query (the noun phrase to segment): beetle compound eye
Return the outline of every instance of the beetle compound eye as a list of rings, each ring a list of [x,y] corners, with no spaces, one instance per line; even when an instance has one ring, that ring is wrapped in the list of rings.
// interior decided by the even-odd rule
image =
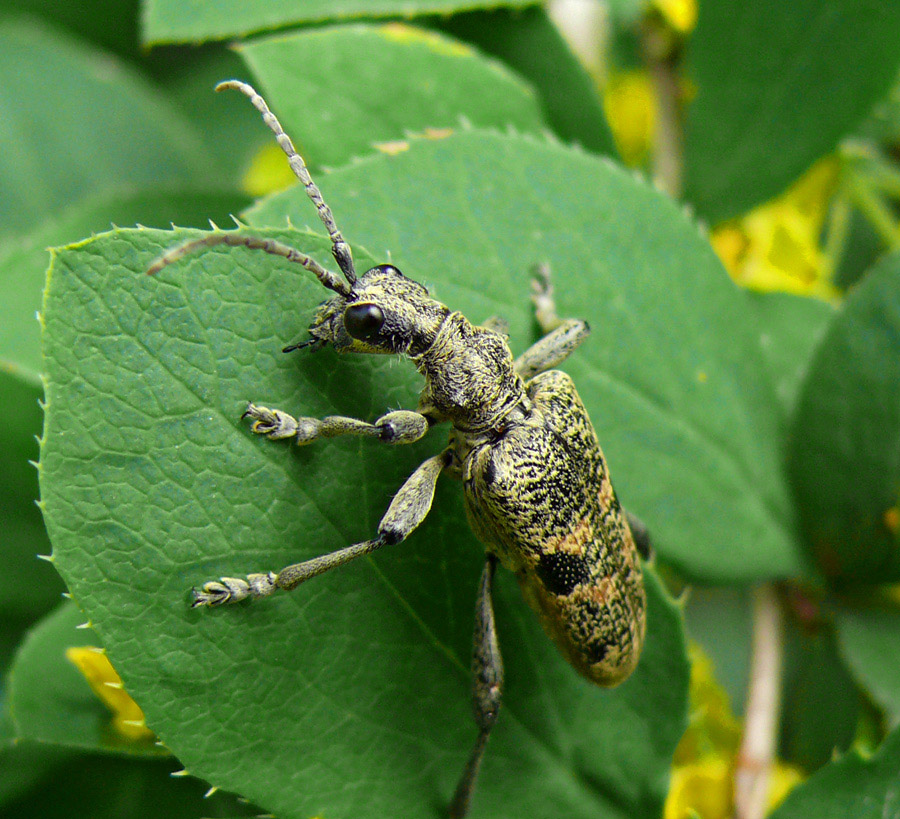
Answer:
[[[358,340],[369,341],[376,337],[381,329],[384,322],[384,313],[377,305],[370,303],[361,303],[348,306],[344,313],[344,325],[349,335]]]
[[[385,263],[387,264],[381,264],[376,266],[376,268],[385,273],[398,276],[405,278],[400,270],[393,265]]]

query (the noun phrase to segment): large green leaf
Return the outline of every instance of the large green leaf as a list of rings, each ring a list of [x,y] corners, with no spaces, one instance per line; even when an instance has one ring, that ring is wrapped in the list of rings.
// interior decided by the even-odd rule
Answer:
[[[538,133],[544,128],[537,101],[531,89],[499,63],[487,59],[463,43],[432,32],[396,23],[379,26],[346,26],[326,28],[256,41],[238,48],[267,94],[280,100],[278,115],[288,132],[295,137],[309,163],[317,165],[338,165],[370,152],[374,143],[403,140],[410,132],[421,132],[428,128],[458,128],[465,119],[473,125]]]
[[[8,705],[18,738],[54,745],[89,750],[158,757],[169,753],[150,738],[132,740],[122,736],[112,725],[112,714],[90,688],[86,679],[66,657],[66,650],[71,647],[98,646],[98,640],[90,630],[77,628],[84,623],[84,616],[73,603],[65,603],[39,623],[23,642],[9,671]]]
[[[35,504],[38,497],[38,476],[30,461],[36,461],[39,454],[36,439],[41,433],[43,418],[39,405],[43,392],[41,381],[40,327],[37,319],[49,256],[47,246],[75,241],[94,230],[108,229],[111,223],[166,226],[174,219],[183,224],[204,225],[209,218],[224,220],[248,201],[241,195],[233,192],[197,193],[167,184],[136,191],[110,191],[72,206],[23,237],[0,245],[0,288],[4,295],[0,321],[0,416],[6,420],[0,429],[0,450],[3,454],[3,467],[0,471],[0,517],[4,525],[0,554],[4,570],[0,575],[0,615],[12,615],[18,618],[39,616],[58,602],[63,586],[54,569],[37,559],[38,554],[49,554],[50,548],[39,509]]]
[[[800,387],[809,366],[811,356],[834,313],[834,308],[828,303],[816,298],[804,297],[788,293],[751,291],[746,294],[749,305],[756,315],[761,346],[768,372],[784,411],[785,418],[792,416]]]
[[[859,754],[852,752],[822,768],[808,780],[797,787],[771,815],[770,819],[889,819],[900,819],[900,802],[898,798],[898,771],[900,767],[900,730],[895,730],[871,759],[863,759]]]
[[[151,86],[114,58],[37,24],[8,20],[0,22],[0,73],[5,78],[0,93],[0,143],[5,147],[0,156],[0,234],[15,233],[36,224],[49,213],[109,186],[144,185],[210,179],[214,169],[189,126]]]
[[[841,310],[832,321],[810,367],[793,421],[789,467],[810,551],[825,572],[837,581],[850,579],[884,582],[900,579],[900,550],[898,546],[897,506],[900,499],[900,394],[897,389],[897,374],[900,370],[900,254],[894,254],[875,266],[860,285],[850,293]]]
[[[441,29],[475,45],[483,51],[504,61],[531,84],[538,94],[547,119],[553,130],[561,139],[601,154],[616,155],[614,141],[606,119],[596,82],[580,62],[544,9],[540,7],[523,9],[500,8],[476,11],[435,18],[429,21]]]
[[[221,249],[191,257],[152,280],[141,274],[161,249],[193,234],[122,230],[67,249],[56,256],[45,303],[49,406],[42,462],[42,492],[57,563],[152,726],[188,768],[287,817],[316,814],[422,816],[445,806],[474,734],[468,710],[468,660],[474,589],[483,557],[464,521],[459,487],[442,480],[430,519],[403,545],[322,577],[292,595],[217,612],[189,611],[187,589],[209,577],[269,568],[367,538],[405,475],[444,443],[440,429],[418,444],[385,451],[372,441],[336,440],[300,450],[253,438],[237,418],[248,397],[308,413],[377,417],[386,407],[413,406],[420,378],[389,360],[319,354],[282,357],[277,349],[299,336],[324,292],[313,278],[286,263],[246,251]],[[552,259],[561,309],[591,319],[596,336],[572,358],[570,368],[590,408],[623,497],[657,532],[659,549],[692,570],[733,578],[798,572],[773,439],[778,413],[744,301],[697,232],[674,204],[605,161],[533,140],[469,133],[439,141],[421,140],[398,156],[378,156],[322,178],[346,235],[395,261],[475,319],[505,314],[517,352],[534,338],[527,298],[529,265]],[[558,657],[507,574],[500,575],[498,610],[508,675],[506,704],[485,764],[475,810],[483,815],[648,816],[660,811],[670,756],[683,724],[686,669],[680,622],[650,574],[650,630],[646,653],[633,679],[609,693],[584,684]],[[309,203],[279,196],[266,209],[299,223],[311,221]],[[327,243],[298,231],[277,234],[327,263]],[[369,258],[356,246],[361,269]]]
[[[203,227],[212,219],[223,225],[230,224],[229,214],[237,212],[249,202],[249,197],[235,190],[205,190],[170,184],[149,184],[144,186],[114,186],[96,195],[87,196],[48,219],[26,235],[0,244],[0,286],[4,294],[0,327],[0,358],[16,376],[39,387],[39,374],[42,370],[39,324],[35,317],[40,307],[49,259],[48,248],[74,242],[92,233],[109,230],[113,226],[140,225],[165,228],[175,222],[181,225]]]
[[[900,64],[900,4],[878,0],[755,0],[706,0],[700,4],[698,25],[689,45],[688,70],[697,92],[688,113],[685,129],[685,197],[708,222],[715,223],[738,214],[780,192],[816,160],[833,149],[888,90]]]
[[[176,237],[144,231],[115,233],[61,254],[51,276],[46,309],[51,376],[44,491],[59,564],[154,728],[191,769],[248,794],[287,817],[324,810],[360,816],[384,812],[410,816],[446,799],[474,734],[467,712],[467,654],[479,550],[469,547],[457,487],[441,486],[433,516],[408,545],[319,581],[311,592],[208,618],[186,610],[186,589],[197,577],[288,560],[303,550],[321,551],[367,535],[405,473],[441,440],[385,453],[349,440],[294,453],[251,440],[236,420],[242,400],[266,393],[319,414],[337,410],[370,416],[377,406],[411,403],[416,377],[383,361],[343,361],[338,379],[326,374],[338,364],[332,354],[276,364],[274,338],[295,336],[298,315],[321,295],[316,282],[258,259],[235,270],[231,253],[209,253],[153,281],[139,275],[156,253]],[[660,809],[669,757],[682,727],[686,671],[679,621],[651,580],[651,639],[637,676],[607,696],[580,681],[559,659],[506,577],[500,588],[500,617],[508,669],[508,703],[483,774],[480,808],[502,817],[528,806],[559,806],[570,815],[642,815]],[[536,788],[511,792],[508,783],[530,769]],[[469,141],[468,153],[482,154],[503,140]],[[295,233],[293,239],[325,258],[323,244]],[[252,724],[254,753],[247,754],[247,726]],[[268,487],[256,502],[249,483]],[[404,200],[404,215],[423,204]]]
[[[464,522],[458,487],[443,483],[427,525],[400,548],[323,578],[305,593],[209,616],[188,610],[187,588],[207,576],[283,562],[367,537],[406,472],[441,445],[442,434],[418,446],[385,452],[349,440],[301,451],[257,446],[237,419],[248,394],[276,396],[319,415],[337,410],[370,416],[379,407],[411,403],[416,377],[386,361],[337,361],[331,352],[296,362],[278,355],[276,338],[296,335],[298,315],[321,294],[315,283],[268,264],[235,267],[229,254],[212,253],[192,259],[190,268],[152,280],[140,274],[174,235],[143,231],[111,234],[60,254],[52,270],[46,305],[48,366],[52,369],[42,490],[59,567],[93,622],[149,723],[190,769],[217,784],[237,790],[285,817],[327,813],[416,816],[447,800],[474,734],[468,707],[468,658],[475,585],[482,559]],[[479,801],[484,815],[513,816],[528,806],[560,806],[570,816],[637,816],[660,810],[670,754],[683,727],[687,672],[679,617],[651,577],[651,634],[640,669],[631,681],[608,695],[581,681],[558,657],[508,576],[500,582],[498,607],[507,665],[507,703],[485,767]],[[296,233],[292,239],[326,259],[324,243]],[[532,771],[533,789],[508,788],[524,772]]]
[[[212,5],[195,0],[187,3],[176,0],[144,0],[143,36],[147,45],[171,42],[198,42],[244,35],[293,25],[360,18],[380,18],[394,16],[410,17],[427,14],[447,14],[462,10],[501,5],[519,7],[535,4],[535,0],[421,0],[222,0]]]
[[[27,14],[40,17],[52,25],[64,28],[73,34],[91,42],[94,46],[114,52],[128,59],[136,58],[139,52],[138,23],[140,0],[81,0],[77,4],[66,0],[0,0],[0,13]]]
[[[854,676],[866,689],[872,698],[888,714],[891,725],[900,724],[900,680],[897,673],[897,658],[900,654],[900,608],[895,601],[856,606],[840,606],[835,615],[840,649]]]
[[[247,817],[260,817],[259,809],[243,803],[231,794],[216,793],[204,798],[209,786],[189,777],[172,777],[178,766],[170,760],[151,760],[99,755],[79,755],[55,767],[49,774],[15,800],[3,805],[2,816],[18,819],[156,819],[205,819]],[[31,754],[44,748],[30,744],[24,746]],[[0,769],[0,786],[5,772]]]
[[[529,142],[473,134],[415,146],[416,150],[387,161],[372,161],[325,177],[329,198],[346,234],[381,257],[388,255],[417,278],[438,284],[438,297],[476,319],[499,313],[509,318],[513,350],[523,350],[531,337],[532,325],[526,294],[528,271],[537,260],[549,260],[555,269],[562,312],[586,317],[594,330],[589,344],[567,364],[590,410],[625,503],[646,519],[655,534],[660,553],[693,576],[730,581],[799,573],[802,564],[790,535],[792,524],[777,451],[779,412],[760,359],[759,346],[743,294],[730,282],[711,250],[673,205],[626,174],[587,156]],[[295,189],[272,198],[246,215],[254,224],[302,224],[311,218],[302,190]]]
[[[3,532],[0,538],[0,559],[4,568],[0,575],[0,616],[21,620],[42,614],[58,602],[63,587],[55,571],[47,564],[38,559],[37,554],[49,554],[50,548],[40,511],[36,505],[38,497],[38,474],[31,462],[38,460],[39,452],[36,438],[40,433],[43,419],[39,403],[43,393],[40,384],[0,369],[0,412],[5,420],[0,430],[0,452],[3,458],[0,473],[0,519],[3,523]],[[32,312],[32,324],[37,325]]]

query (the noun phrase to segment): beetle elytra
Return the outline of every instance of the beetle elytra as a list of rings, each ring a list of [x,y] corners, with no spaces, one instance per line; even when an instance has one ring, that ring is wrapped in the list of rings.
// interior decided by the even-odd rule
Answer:
[[[263,116],[304,187],[330,237],[340,277],[297,249],[276,241],[232,232],[216,232],[170,249],[150,266],[151,274],[198,249],[222,244],[264,251],[300,264],[334,294],[319,307],[309,328],[309,341],[285,349],[333,347],[339,352],[403,355],[412,361],[425,380],[416,410],[393,411],[371,423],[343,416],[301,417],[250,402],[245,412],[254,433],[299,444],[341,435],[367,436],[394,445],[416,442],[436,423],[450,422],[449,446],[420,465],[396,493],[373,538],[282,569],[207,581],[193,591],[194,607],[213,607],[292,589],[316,575],[404,539],[427,517],[438,478],[443,472],[462,481],[469,524],[486,548],[486,560],[477,595],[472,669],[474,714],[479,733],[450,806],[451,817],[466,816],[485,747],[500,706],[504,674],[492,607],[492,583],[497,562],[516,574],[526,599],[567,661],[582,675],[600,686],[616,686],[635,669],[644,640],[646,605],[639,554],[648,557],[646,530],[619,506],[593,426],[569,375],[553,369],[590,335],[584,321],[557,318],[547,268],[538,269],[531,294],[544,336],[514,360],[499,319],[477,326],[430,296],[426,288],[386,263],[357,276],[349,247],[298,152],[261,96],[245,83],[230,80],[217,86],[243,91]]]

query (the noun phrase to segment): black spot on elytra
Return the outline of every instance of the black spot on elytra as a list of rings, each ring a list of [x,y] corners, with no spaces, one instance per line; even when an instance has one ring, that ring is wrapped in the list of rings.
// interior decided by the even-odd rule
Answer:
[[[568,596],[578,584],[588,582],[590,578],[587,562],[579,556],[561,552],[542,554],[538,562],[536,571],[540,580],[551,593],[562,596]]]
[[[609,651],[610,645],[604,642],[591,642],[586,647],[586,654],[589,661],[592,664],[600,663],[605,659]]]

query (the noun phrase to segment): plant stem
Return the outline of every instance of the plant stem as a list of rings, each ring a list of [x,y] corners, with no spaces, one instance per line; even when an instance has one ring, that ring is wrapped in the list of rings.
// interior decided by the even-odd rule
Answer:
[[[735,780],[735,806],[737,819],[762,819],[766,813],[769,782],[780,718],[784,631],[783,611],[774,587],[770,584],[763,584],[753,590],[753,645],[743,741],[736,761]]]
[[[656,185],[675,199],[681,196],[683,165],[683,141],[681,117],[681,98],[679,78],[676,68],[677,62],[676,50],[671,35],[660,22],[652,18],[645,20],[641,28],[642,47],[654,90],[655,120],[653,154],[653,177]]]

